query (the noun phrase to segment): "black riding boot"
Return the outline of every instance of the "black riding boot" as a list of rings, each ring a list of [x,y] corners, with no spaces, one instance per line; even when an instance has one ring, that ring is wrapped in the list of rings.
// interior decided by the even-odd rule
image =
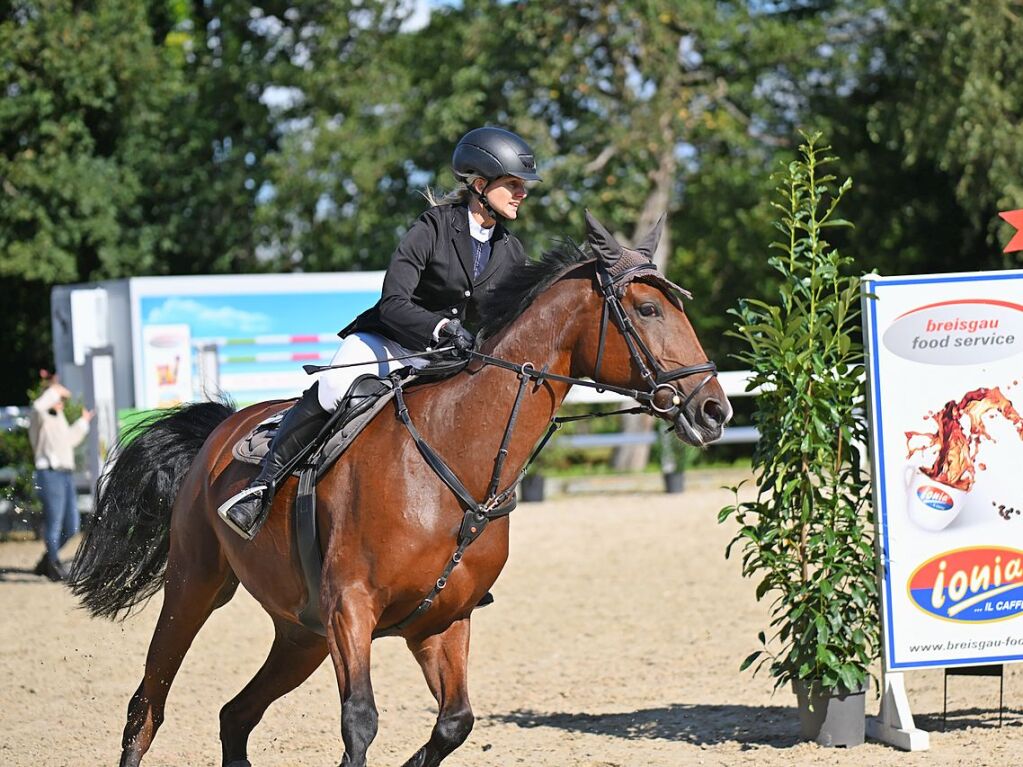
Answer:
[[[261,466],[259,473],[244,490],[226,501],[217,511],[220,516],[231,529],[247,540],[251,540],[260,529],[269,511],[274,481],[284,466],[296,456],[317,436],[330,417],[330,413],[321,407],[318,400],[318,383],[314,383],[284,415]]]

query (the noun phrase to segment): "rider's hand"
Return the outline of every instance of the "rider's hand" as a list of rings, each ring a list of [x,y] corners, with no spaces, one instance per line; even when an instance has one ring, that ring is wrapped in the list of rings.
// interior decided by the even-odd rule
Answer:
[[[450,343],[451,347],[458,357],[466,357],[475,345],[475,339],[474,335],[463,327],[459,320],[449,320],[439,329],[438,334],[439,338],[442,343]]]

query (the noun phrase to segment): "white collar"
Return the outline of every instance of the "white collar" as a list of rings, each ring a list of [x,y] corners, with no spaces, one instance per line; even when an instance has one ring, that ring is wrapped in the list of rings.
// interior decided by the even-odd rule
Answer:
[[[470,233],[473,239],[482,242],[489,242],[493,235],[496,225],[486,228],[482,227],[469,211],[468,218]]]

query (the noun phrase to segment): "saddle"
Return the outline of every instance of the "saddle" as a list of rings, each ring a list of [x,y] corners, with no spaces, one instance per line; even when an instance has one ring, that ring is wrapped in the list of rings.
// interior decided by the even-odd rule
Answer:
[[[304,467],[312,464],[315,469],[315,480],[319,480],[351,445],[359,434],[394,397],[394,381],[370,375],[364,375],[356,379],[345,398],[339,405],[337,411],[337,420],[332,419],[318,437],[316,442],[308,448],[308,455],[305,461],[296,466],[292,474],[299,476]],[[283,409],[258,424],[234,445],[232,452],[236,460],[259,465],[268,451],[270,444],[287,409]],[[408,385],[415,381],[416,376],[408,376],[401,385]]]
[[[315,480],[319,480],[351,445],[361,432],[394,397],[396,384],[405,388],[450,377],[468,366],[468,360],[456,359],[436,361],[423,369],[404,367],[393,372],[385,380],[368,373],[356,378],[345,397],[339,405],[334,416],[308,450],[308,455],[304,463],[314,463],[316,469]],[[239,440],[232,449],[233,458],[242,462],[257,465],[261,463],[287,409],[285,408],[256,425],[253,430]],[[299,475],[302,463],[291,474]]]

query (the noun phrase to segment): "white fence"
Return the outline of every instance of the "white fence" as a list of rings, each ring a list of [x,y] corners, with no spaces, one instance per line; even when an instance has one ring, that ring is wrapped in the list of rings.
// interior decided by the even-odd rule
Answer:
[[[631,433],[624,432],[589,434],[574,434],[559,436],[558,443],[568,447],[582,448],[593,447],[615,447],[638,444],[652,444],[659,438],[655,430],[645,432]],[[626,407],[635,404],[635,400],[618,394],[607,392],[600,393],[592,389],[581,387],[575,387],[569,392],[564,404],[605,404],[609,406]],[[755,395],[760,390],[745,391],[752,374],[752,371],[723,371],[718,373],[718,381],[728,399]],[[713,444],[755,443],[758,439],[760,434],[754,426],[727,426],[722,437]]]

